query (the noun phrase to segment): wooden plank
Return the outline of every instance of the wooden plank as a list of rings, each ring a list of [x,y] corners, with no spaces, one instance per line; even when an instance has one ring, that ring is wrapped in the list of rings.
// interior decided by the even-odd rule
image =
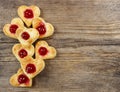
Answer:
[[[97,60],[98,59],[105,60],[103,59],[107,60],[109,59],[113,60],[116,59],[116,60],[118,59],[119,60],[120,51],[120,47],[118,46],[111,45],[107,46],[79,46],[75,45],[72,47],[70,46],[69,48],[69,44],[72,45],[69,43],[70,44],[67,43],[65,44],[63,44],[65,45],[57,48],[56,47],[58,54],[56,58],[55,57],[56,61],[58,60],[63,61],[67,60],[65,61],[73,61],[77,60],[78,61],[82,61],[86,59],[89,60],[91,58],[92,60],[92,58]],[[1,49],[3,49],[1,53],[0,51],[0,55],[1,59],[0,57],[1,62],[8,61],[6,62],[11,62],[16,61],[16,59],[12,53],[11,48],[12,50],[13,43],[6,45],[6,42],[5,44],[1,44]],[[55,46],[57,45],[52,45]]]
[[[120,2],[117,0],[109,2],[109,0],[105,1],[101,1],[97,0],[92,1],[88,0],[88,1],[79,0],[75,0],[74,2],[71,0],[67,2],[63,1],[64,0],[59,1],[53,0],[52,2],[47,0],[44,2],[39,4],[38,6],[44,11],[44,16],[42,15],[47,21],[52,23],[55,26],[56,30],[55,29],[56,33],[52,38],[54,40],[58,39],[57,40],[56,42],[58,42],[61,38],[61,40],[68,39],[78,41],[81,43],[84,41],[83,45],[87,43],[91,44],[91,45],[95,43],[96,44],[119,44],[120,37],[119,36],[120,34],[119,30],[120,28],[119,23],[120,25],[119,18],[119,10],[118,12],[119,6],[117,6]],[[17,5],[18,7],[20,3],[24,3],[18,1],[19,3],[14,2],[16,5],[15,10],[13,7],[12,10],[7,12],[13,15],[9,16],[8,17],[5,13],[7,19],[4,19],[3,13],[0,18],[5,20],[1,22],[0,21],[0,25],[1,30],[2,28],[5,23],[9,23],[12,18],[13,17],[18,15],[14,12],[17,10]],[[0,42],[17,42],[14,40],[12,40],[4,36],[2,32],[0,32]],[[0,8],[1,8],[1,12],[5,11],[4,14],[7,10],[5,9],[9,7],[7,5],[6,7],[1,5]],[[33,1],[27,2],[23,2],[28,4]],[[116,7],[113,5],[117,3]],[[73,12],[71,14],[71,11],[75,11]],[[37,2],[39,1],[36,1],[33,3]],[[110,8],[114,7],[113,8],[113,9]],[[50,9],[51,11],[51,12],[49,11]],[[67,35],[65,34],[66,32],[67,34]],[[47,1],[47,3],[44,3],[46,2]],[[75,4],[76,2],[76,6]],[[59,10],[59,14],[58,12]],[[100,3],[97,3],[98,2]],[[82,3],[84,4],[81,4]],[[3,8],[4,7],[6,8]],[[108,20],[105,20],[106,19]]]
[[[44,71],[35,78],[34,79],[34,86],[30,89],[38,90],[42,90],[47,92],[51,91],[53,92],[58,91],[67,91],[71,90],[71,92],[74,91],[78,91],[78,92],[83,90],[83,92],[86,91],[86,92],[91,89],[91,91],[95,92],[98,88],[102,92],[102,90],[113,92],[115,92],[114,89],[119,91],[119,87],[117,90],[116,88],[119,83],[120,79],[120,75],[116,72],[118,72],[117,69],[119,69],[118,64],[117,62],[112,63],[102,62],[91,61],[91,62],[88,61],[84,62],[80,62],[76,61],[69,63],[71,62],[55,62],[50,61],[46,62],[46,67]],[[10,88],[11,87],[8,83],[9,77],[16,72],[16,71],[19,67],[19,63],[17,62],[7,62],[9,63],[2,62],[0,65],[2,66],[2,70],[1,72],[2,74],[0,79],[1,83],[0,82],[0,87],[5,90],[6,88]],[[18,89],[19,88],[14,88],[14,89],[19,91],[22,90],[26,91],[25,90],[24,88]],[[33,90],[31,90],[27,92],[31,92]],[[12,88],[11,90],[13,90]]]

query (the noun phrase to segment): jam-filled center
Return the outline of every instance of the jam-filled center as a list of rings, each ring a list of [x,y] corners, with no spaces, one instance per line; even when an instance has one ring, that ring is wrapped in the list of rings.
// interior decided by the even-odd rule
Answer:
[[[21,59],[22,58],[23,58],[27,56],[27,51],[23,49],[21,49],[18,53]]]
[[[23,32],[21,35],[21,36],[24,40],[28,40],[30,36],[27,32]]]
[[[11,33],[15,34],[17,29],[18,29],[18,26],[16,24],[12,24],[9,29]]]
[[[48,52],[48,50],[44,47],[40,47],[39,50],[39,54],[43,56],[47,54]]]
[[[30,9],[26,9],[24,12],[24,17],[27,18],[33,18],[34,16],[33,11]]]
[[[44,35],[46,32],[46,28],[44,24],[45,23],[40,23],[38,27],[36,28],[38,31],[40,35]]]
[[[29,73],[34,73],[36,70],[36,68],[34,64],[27,64],[26,68],[26,72]]]
[[[18,82],[21,84],[30,82],[29,81],[29,79],[26,75],[22,74],[18,76]]]

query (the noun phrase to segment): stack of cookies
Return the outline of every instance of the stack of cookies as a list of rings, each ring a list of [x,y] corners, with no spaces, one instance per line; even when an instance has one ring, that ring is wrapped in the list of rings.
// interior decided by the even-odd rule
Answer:
[[[33,6],[27,6],[23,5],[18,8],[18,14],[20,18],[15,18],[12,20],[10,24],[6,24],[3,28],[3,33],[4,31],[5,35],[15,39],[18,39],[20,43],[14,45],[12,49],[12,51],[15,56],[20,63],[21,67],[22,68],[18,69],[17,73],[11,76],[10,80],[10,84],[17,87],[31,87],[32,85],[32,79],[44,69],[45,65],[44,59],[51,59],[55,57],[56,55],[56,51],[54,47],[49,46],[47,42],[42,40],[40,40],[34,45],[33,45],[36,40],[39,39],[51,36],[54,32],[54,28],[52,25],[52,24],[45,22],[45,20],[43,18],[39,17],[41,12],[39,8],[37,6],[31,5]],[[36,57],[33,57],[34,56]]]

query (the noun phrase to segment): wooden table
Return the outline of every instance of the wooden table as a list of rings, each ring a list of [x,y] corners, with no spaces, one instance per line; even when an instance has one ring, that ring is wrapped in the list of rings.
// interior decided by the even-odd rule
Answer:
[[[120,34],[120,0],[0,0],[0,92],[120,92]],[[51,45],[56,48],[58,53],[56,58],[52,60],[46,60],[46,66],[43,72],[42,72],[37,76],[33,79],[33,87],[29,88],[17,88],[13,87],[9,84],[9,80],[10,76],[14,74],[18,69],[20,67],[19,63],[15,57],[12,53],[11,49],[14,44],[18,43],[18,41],[7,37],[3,34],[2,29],[5,23],[10,23],[12,18],[17,17],[17,8],[22,4],[29,5],[34,4],[41,8],[42,12],[41,16],[47,21],[51,23],[55,26],[55,34],[51,37],[44,39]]]

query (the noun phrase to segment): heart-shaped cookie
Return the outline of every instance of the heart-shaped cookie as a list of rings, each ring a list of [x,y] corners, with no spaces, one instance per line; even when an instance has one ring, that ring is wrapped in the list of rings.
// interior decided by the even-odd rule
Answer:
[[[44,61],[42,59],[38,58],[34,59],[30,56],[28,56],[24,58],[21,62],[21,66],[24,72],[29,78],[33,78],[34,77],[38,74],[44,69],[45,65]]]
[[[17,39],[17,37],[15,35],[18,28],[24,28],[24,24],[22,20],[19,18],[14,18],[11,22],[11,24],[5,24],[3,28],[3,32],[4,32],[6,36]]]
[[[10,79],[10,83],[12,86],[21,87],[31,87],[32,85],[32,79],[31,79],[25,75],[22,69],[19,69],[16,74],[12,75]]]
[[[35,18],[40,16],[40,12],[41,12],[39,8],[38,7],[33,5],[31,6],[22,5],[22,7],[21,5],[18,9],[18,14],[20,18],[24,21],[28,28],[29,27],[30,27],[32,23],[32,20]]]
[[[47,42],[45,41],[41,41],[37,42],[37,43],[35,47],[35,52],[36,58],[47,59],[51,59],[55,57],[57,52],[56,53],[56,49],[53,47],[49,46]]]
[[[23,47],[28,47],[29,46],[38,39],[39,35],[38,31],[35,30],[37,29],[31,28],[25,28],[23,29],[18,29],[16,33],[16,36],[21,44],[22,44]]]
[[[39,17],[35,18],[34,18],[32,22],[32,24],[33,28],[37,29],[37,30],[39,33],[39,38],[42,38],[50,36],[54,33],[54,28],[52,24],[48,23],[45,22],[44,19],[43,19]]]
[[[27,56],[33,56],[34,54],[34,46],[32,45],[28,47],[24,47],[20,44],[15,44],[12,49],[13,54],[14,54],[19,61],[23,61],[21,60],[23,59]]]

